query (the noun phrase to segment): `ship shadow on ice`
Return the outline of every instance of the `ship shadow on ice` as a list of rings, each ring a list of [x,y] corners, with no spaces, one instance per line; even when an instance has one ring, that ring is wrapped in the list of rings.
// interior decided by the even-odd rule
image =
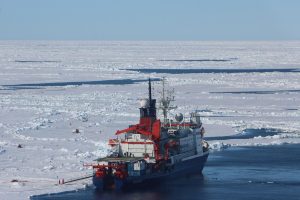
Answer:
[[[252,69],[246,68],[248,69],[222,69],[218,68],[214,69],[203,69],[205,68],[197,69],[190,69],[182,68],[178,69],[158,68],[155,69],[151,68],[146,68],[132,69],[129,68],[124,70],[139,72],[148,74],[149,73],[154,73],[161,74],[159,73],[168,74],[189,74],[193,73],[197,74],[208,73],[212,73],[216,74],[221,73],[229,74],[236,73],[270,73],[274,72],[289,73],[300,72],[299,70],[300,70],[299,68],[265,68],[261,69],[257,68]]]
[[[205,137],[205,140],[209,141],[216,140],[222,140],[239,139],[249,139],[260,136],[262,137],[271,136],[277,135],[283,132],[283,131],[279,129],[269,128],[262,128],[258,129],[250,128],[248,129],[246,129],[240,133],[234,135],[226,136],[207,137]]]
[[[37,83],[29,83],[23,84],[5,85],[1,85],[5,88],[0,90],[13,90],[32,89],[43,89],[46,87],[59,87],[72,86],[91,85],[123,85],[134,84],[149,81],[146,79],[120,79],[118,80],[107,80],[87,81],[79,81],[61,82],[57,82]],[[152,81],[160,81],[160,79],[158,78],[153,78]]]

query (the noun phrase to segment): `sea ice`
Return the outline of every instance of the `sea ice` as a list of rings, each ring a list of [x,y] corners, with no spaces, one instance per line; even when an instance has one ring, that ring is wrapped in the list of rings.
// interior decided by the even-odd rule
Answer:
[[[220,140],[210,141],[210,145],[213,150],[220,150],[231,146],[250,145],[279,145],[287,143],[300,143],[299,131],[300,127],[300,81],[299,77],[300,55],[300,41],[286,41],[272,42],[268,41],[250,42],[212,42],[208,41],[172,42],[142,42],[68,41],[0,41],[0,169],[0,191],[1,199],[23,199],[31,195],[69,190],[83,187],[87,184],[91,184],[90,180],[66,185],[56,185],[61,178],[68,179],[91,173],[91,169],[82,166],[110,153],[106,143],[108,138],[112,138],[117,130],[125,128],[139,120],[138,100],[147,96],[147,84],[145,80],[149,77],[158,79],[166,76],[169,87],[175,89],[175,103],[179,108],[169,116],[174,116],[178,111],[187,115],[194,110],[199,110],[208,137],[214,137],[234,135],[250,128],[254,129],[267,128],[279,129],[284,132],[275,135],[240,139]],[[170,69],[181,73],[142,73],[125,69]],[[159,98],[160,84],[155,80],[153,84],[155,98]],[[27,182],[19,183],[10,183],[16,177]],[[79,128],[79,134],[72,132]],[[195,73],[200,70],[207,73]],[[187,70],[194,73],[183,73]],[[261,72],[262,68],[269,72]],[[214,68],[218,73],[212,73]],[[18,149],[19,144],[23,147]]]

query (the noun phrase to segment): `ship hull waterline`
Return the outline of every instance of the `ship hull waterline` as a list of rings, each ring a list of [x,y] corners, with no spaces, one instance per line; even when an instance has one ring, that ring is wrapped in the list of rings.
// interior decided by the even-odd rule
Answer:
[[[113,189],[118,190],[133,187],[139,184],[145,184],[159,182],[177,178],[187,175],[198,174],[202,173],[202,171],[207,160],[209,154],[208,153],[201,156],[175,164],[173,169],[165,172],[159,172],[147,175],[138,176],[134,176],[128,177],[124,179],[120,179],[111,177],[100,178],[93,175],[93,184],[97,190],[102,190]]]

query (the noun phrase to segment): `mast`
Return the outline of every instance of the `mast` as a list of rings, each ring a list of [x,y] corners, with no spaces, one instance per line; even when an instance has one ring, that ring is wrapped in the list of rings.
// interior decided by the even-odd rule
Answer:
[[[171,105],[171,101],[175,101],[174,98],[173,93],[174,95],[174,89],[172,90],[166,90],[165,87],[166,78],[164,76],[162,79],[162,90],[161,95],[160,104],[159,108],[162,110],[164,118],[164,124],[167,124],[168,122],[168,111],[172,109],[176,109],[178,107]]]
[[[162,84],[163,88],[162,89],[162,101],[161,99],[162,103],[162,107],[164,119],[164,123],[166,123],[167,119],[167,108],[169,104],[170,103],[166,101],[168,100],[165,98],[165,77],[163,77]]]

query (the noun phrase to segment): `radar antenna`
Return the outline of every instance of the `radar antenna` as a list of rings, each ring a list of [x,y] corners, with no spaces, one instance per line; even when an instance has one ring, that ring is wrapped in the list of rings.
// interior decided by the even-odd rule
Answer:
[[[167,90],[165,89],[166,79],[164,76],[162,79],[162,91],[160,92],[161,94],[161,99],[159,101],[159,110],[160,108],[163,112],[164,120],[164,124],[167,124],[168,122],[168,111],[177,108],[177,106],[175,106],[171,105],[171,102],[174,101],[174,89],[170,90]]]

